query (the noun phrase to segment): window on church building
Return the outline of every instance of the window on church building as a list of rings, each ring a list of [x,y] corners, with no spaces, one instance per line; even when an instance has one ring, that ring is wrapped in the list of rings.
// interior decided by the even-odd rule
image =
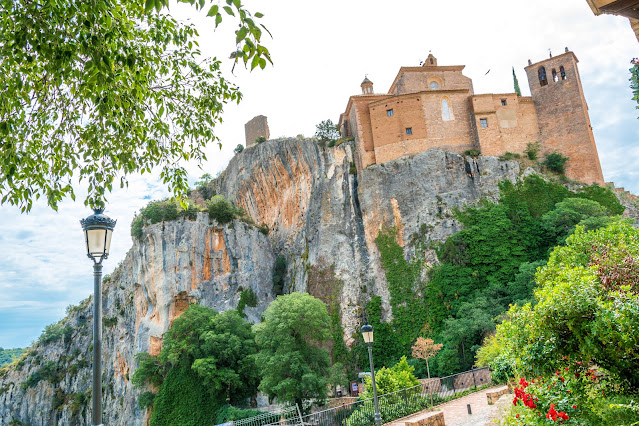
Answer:
[[[487,118],[481,118],[480,121],[481,128],[487,128],[488,126],[488,122]]]
[[[501,99],[501,104],[502,106],[506,106],[507,104],[507,99]]]
[[[539,81],[541,86],[544,86],[548,84],[546,72],[545,67],[544,68],[543,66],[539,68],[538,73]]]
[[[387,116],[389,117],[393,116],[393,109],[389,109],[385,112],[387,112]]]
[[[449,121],[451,120],[451,116],[449,104],[448,99],[444,98],[443,100],[442,98],[442,119],[445,121]]]
[[[555,69],[553,69],[552,72],[553,81],[556,82],[560,81],[559,80],[559,77]]]
[[[411,135],[413,134],[412,132],[412,128],[406,128],[406,133],[407,135]]]
[[[567,76],[565,70],[563,66],[560,67],[560,71],[561,79],[563,80],[567,80]]]

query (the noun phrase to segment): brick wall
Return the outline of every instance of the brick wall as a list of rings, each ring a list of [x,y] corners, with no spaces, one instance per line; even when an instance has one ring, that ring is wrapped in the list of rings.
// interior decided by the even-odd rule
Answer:
[[[577,67],[578,60],[572,52],[568,52],[528,66],[526,70],[536,111],[541,138],[542,152],[549,152],[558,151],[569,158],[566,168],[566,177],[582,182],[604,184],[603,177],[588,113],[588,109],[581,84]],[[546,70],[547,84],[541,86],[539,78],[539,71],[542,66]],[[563,65],[567,78],[562,79],[560,72]],[[559,75],[556,82],[553,78],[553,69]]]

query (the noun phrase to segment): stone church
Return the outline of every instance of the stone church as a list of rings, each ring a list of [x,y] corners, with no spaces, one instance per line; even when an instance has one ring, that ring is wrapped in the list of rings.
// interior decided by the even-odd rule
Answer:
[[[356,142],[356,159],[358,168],[364,168],[372,164],[379,164],[404,156],[435,148],[461,153],[475,148],[484,155],[499,156],[508,152],[522,154],[529,143],[539,143],[541,153],[558,152],[567,157],[566,174],[569,178],[582,182],[604,184],[603,177],[577,66],[578,60],[574,53],[566,49],[565,53],[529,65],[525,68],[531,92],[531,97],[519,96],[515,93],[489,94],[475,94],[471,79],[462,74],[464,66],[440,66],[432,54],[419,66],[401,67],[387,94],[374,93],[373,82],[366,78],[361,84],[362,94],[350,97],[345,112],[340,115],[339,127],[343,137],[354,137]]]

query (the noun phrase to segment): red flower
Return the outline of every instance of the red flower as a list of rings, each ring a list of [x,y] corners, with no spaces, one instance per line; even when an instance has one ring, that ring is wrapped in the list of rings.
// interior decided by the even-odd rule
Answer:
[[[574,405],[571,407],[576,410],[578,408],[576,407],[578,406]]]
[[[560,375],[560,371],[556,371],[556,375],[559,376]]]
[[[516,396],[513,400],[513,405],[517,405],[518,398]]]
[[[550,408],[546,416],[547,419],[552,419],[550,420],[555,421],[557,420],[557,416],[558,414],[554,407],[555,407],[555,404],[551,404],[550,407]]]
[[[578,360],[577,365],[581,365],[580,366],[583,364],[581,363],[583,362],[579,361]]]
[[[580,377],[580,373],[576,372],[575,375],[576,378],[579,378]]]
[[[562,383],[563,382],[566,380],[564,378],[560,376],[559,379],[559,381],[560,379]]]
[[[562,411],[558,413],[557,416],[563,419],[564,420],[568,420],[570,417],[564,412]]]
[[[570,369],[567,367],[565,367],[565,371],[568,371]]]
[[[516,414],[516,416],[514,417],[519,418],[520,416],[520,414]]]

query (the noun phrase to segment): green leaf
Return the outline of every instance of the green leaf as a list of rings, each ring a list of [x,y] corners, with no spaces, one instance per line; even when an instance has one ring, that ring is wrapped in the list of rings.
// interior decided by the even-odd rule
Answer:
[[[245,27],[241,27],[237,32],[236,39],[236,43],[238,43],[243,40],[246,36],[248,32],[248,29]]]
[[[207,14],[207,16],[213,16],[218,14],[219,6],[217,5],[213,5],[209,10]]]
[[[253,15],[257,18],[261,18],[265,15],[259,12],[257,12]]]
[[[233,0],[233,3],[238,10],[241,9],[241,1],[239,0]]]
[[[216,16],[215,26],[217,29],[217,27],[222,21],[222,15],[218,13]]]
[[[223,8],[226,12],[228,15],[235,16],[235,15],[231,7],[227,6],[224,6]]]
[[[145,13],[149,13],[154,8],[155,4],[155,0],[146,0],[145,5]]]
[[[251,71],[259,65],[259,60],[260,60],[259,56],[255,55],[254,54],[251,64]]]

